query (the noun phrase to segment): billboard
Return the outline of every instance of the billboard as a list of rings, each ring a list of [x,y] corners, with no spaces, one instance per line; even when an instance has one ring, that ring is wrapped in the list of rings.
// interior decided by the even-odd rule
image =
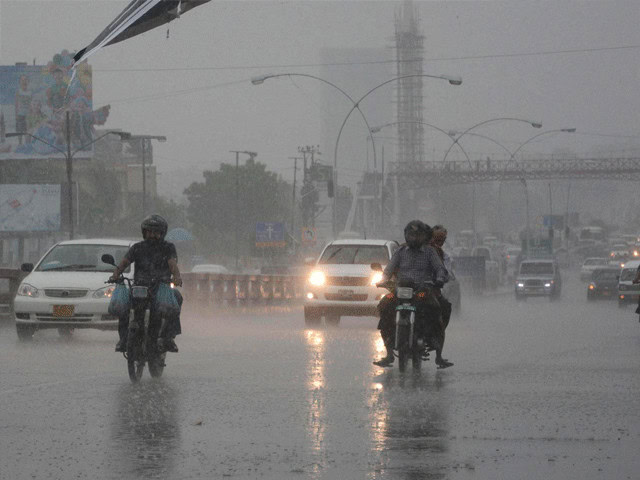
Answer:
[[[1,184],[0,189],[0,232],[53,231],[59,231],[61,227],[61,186],[57,184]]]
[[[91,68],[86,62],[77,66],[76,73],[72,78],[71,62],[72,58],[66,50],[60,54],[56,54],[47,65],[41,66],[18,65],[12,66],[0,66],[0,159],[45,158],[64,157],[67,150],[66,112],[70,113],[71,152],[77,152],[76,157],[91,157],[93,149],[94,127],[105,123],[109,113],[109,106],[94,110],[92,100],[92,77]],[[5,138],[5,133],[25,133],[19,137]]]
[[[284,234],[285,231],[284,224],[280,222],[258,222],[256,225],[256,247],[282,247],[286,246]]]

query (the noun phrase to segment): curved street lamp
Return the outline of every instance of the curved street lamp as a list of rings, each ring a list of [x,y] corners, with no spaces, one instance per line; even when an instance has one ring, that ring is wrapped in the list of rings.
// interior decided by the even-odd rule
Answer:
[[[72,160],[75,154],[83,150],[87,147],[95,143],[99,140],[111,134],[115,134],[124,138],[131,135],[126,132],[109,131],[104,134],[81,146],[72,152],[71,148],[69,111],[66,111],[66,117],[67,149],[65,150],[54,144],[38,136],[25,132],[16,132],[6,133],[5,137],[9,138],[11,137],[28,136],[49,146],[65,156],[67,180],[68,184],[67,203],[69,214],[70,229],[69,231],[70,239],[74,239],[73,199],[72,190],[72,177],[73,171]]]
[[[390,83],[407,78],[414,78],[421,77],[438,79],[448,81],[451,85],[458,86],[462,84],[462,79],[458,76],[419,74],[411,74],[393,78],[382,83],[372,88],[356,101],[345,117],[339,130],[336,140],[334,150],[334,188],[336,192],[338,184],[337,169],[338,147],[342,132],[351,114],[356,108],[360,110],[359,104],[368,96],[380,88]],[[336,195],[333,196],[333,229],[334,237],[337,237]],[[376,151],[374,145],[373,149],[374,159],[376,163]],[[371,132],[370,127],[368,132]]]
[[[503,180],[508,166],[511,161],[515,161],[515,155],[526,145],[532,141],[542,136],[555,133],[576,133],[576,127],[572,127],[570,128],[564,128],[545,131],[531,137],[519,145],[514,151],[505,165],[503,172]],[[527,252],[530,247],[530,230],[529,209],[528,186],[523,176],[520,180],[524,187],[526,206],[526,238]],[[500,186],[503,184],[501,179]],[[500,188],[499,190],[499,196],[500,194]]]
[[[483,121],[472,126],[465,130],[464,132],[460,133],[455,141],[458,142],[462,137],[466,135],[472,130],[486,124],[498,121],[516,121],[526,123],[530,125],[534,128],[541,128],[542,124],[541,123],[523,119],[510,117],[500,117]],[[446,161],[446,159],[453,145],[446,152],[442,161]]]

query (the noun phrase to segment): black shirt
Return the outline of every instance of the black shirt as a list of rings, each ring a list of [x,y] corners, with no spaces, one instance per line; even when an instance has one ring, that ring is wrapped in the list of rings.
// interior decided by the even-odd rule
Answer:
[[[133,244],[125,256],[131,263],[135,263],[134,274],[134,284],[146,284],[154,280],[158,280],[170,281],[171,277],[171,273],[168,262],[171,258],[177,260],[177,253],[174,244],[165,241],[161,241],[157,243],[152,243],[148,241],[144,241]]]

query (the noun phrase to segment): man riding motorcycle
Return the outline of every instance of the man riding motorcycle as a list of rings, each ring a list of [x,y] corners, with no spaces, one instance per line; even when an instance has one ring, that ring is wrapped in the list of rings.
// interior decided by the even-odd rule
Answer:
[[[135,263],[134,280],[134,285],[150,286],[155,281],[160,280],[168,283],[173,276],[173,283],[178,286],[183,285],[177,262],[177,254],[175,246],[171,243],[164,240],[168,227],[166,220],[159,215],[154,214],[146,217],[140,225],[144,241],[133,244],[108,281],[115,282],[121,274],[131,263]],[[180,320],[179,315],[173,318],[167,318],[167,323],[162,335],[158,340],[158,347],[162,351],[179,352],[174,340],[175,336],[181,333]],[[116,352],[122,352],[126,351],[129,318],[128,314],[119,318],[119,330],[120,339],[116,346]],[[178,303],[182,304],[182,297],[178,291],[174,290]],[[144,310],[135,312],[136,316],[144,316]],[[151,316],[156,315],[155,309],[152,302]],[[136,318],[136,321],[142,322],[144,318]]]
[[[436,350],[436,362],[439,368],[445,368],[452,365],[441,357],[442,347],[441,335],[443,331],[439,304],[436,297],[448,279],[447,271],[444,266],[435,249],[427,245],[431,238],[432,232],[429,226],[418,220],[413,220],[407,224],[404,230],[406,244],[402,246],[395,252],[383,273],[382,283],[388,282],[395,274],[397,284],[409,283],[414,285],[418,288],[424,288],[424,295],[419,296],[418,314],[424,321],[426,328],[425,336],[428,344]],[[394,360],[393,348],[395,341],[395,309],[399,300],[391,293],[383,297],[378,307],[380,314],[380,320],[378,326],[387,351],[386,356],[373,364],[385,367],[393,364]]]

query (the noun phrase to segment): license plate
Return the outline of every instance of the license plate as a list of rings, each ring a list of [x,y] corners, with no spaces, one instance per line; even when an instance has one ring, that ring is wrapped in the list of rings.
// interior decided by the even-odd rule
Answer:
[[[339,295],[344,298],[348,297],[352,297],[354,293],[354,291],[349,289],[342,289],[338,290],[338,292]]]
[[[53,305],[53,316],[56,317],[72,317],[74,313],[75,306],[73,305]]]

